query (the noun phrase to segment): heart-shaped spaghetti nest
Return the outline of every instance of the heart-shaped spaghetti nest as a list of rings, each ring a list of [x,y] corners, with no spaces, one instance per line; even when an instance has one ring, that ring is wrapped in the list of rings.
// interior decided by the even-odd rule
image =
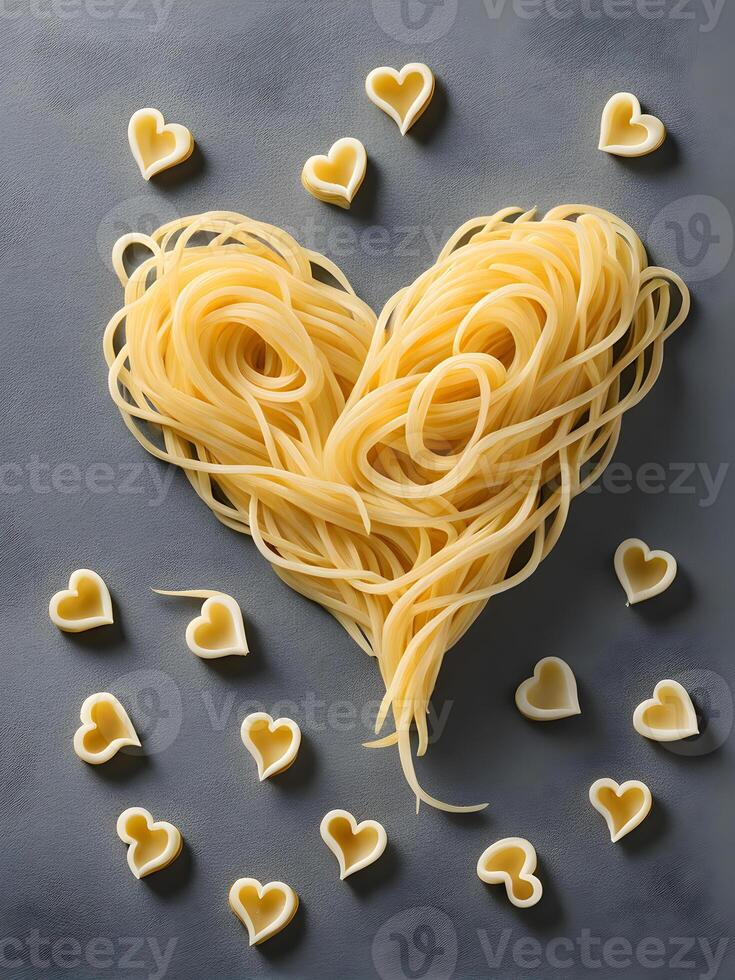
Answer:
[[[171,222],[150,235],[125,235],[115,246],[112,260],[125,291],[125,304],[107,326],[104,345],[111,394],[133,435],[153,455],[182,467],[198,495],[225,525],[249,535],[285,582],[328,609],[363,649],[376,658],[386,690],[375,728],[378,735],[390,711],[395,729],[371,746],[398,744],[404,773],[418,800],[451,811],[479,809],[442,804],[420,788],[414,772],[409,731],[416,724],[419,755],[428,745],[427,708],[445,653],[460,639],[491,597],[526,580],[558,541],[572,498],[597,480],[615,451],[623,414],[648,394],[661,369],[665,341],[687,317],[690,294],[675,273],[649,266],[641,240],[620,218],[594,207],[559,206],[541,219],[514,207],[467,223],[449,241],[434,266],[388,301],[379,318],[354,293],[341,271],[326,258],[303,248],[282,230],[231,212],[212,212]],[[136,242],[152,253],[128,278],[123,261],[125,249]],[[163,435],[157,446],[141,423],[152,423]]]

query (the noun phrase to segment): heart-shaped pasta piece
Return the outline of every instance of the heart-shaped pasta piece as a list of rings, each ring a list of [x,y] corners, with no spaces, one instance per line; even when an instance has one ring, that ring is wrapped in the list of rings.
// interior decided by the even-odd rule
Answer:
[[[228,656],[246,656],[249,651],[241,609],[236,601],[232,596],[212,590],[204,589],[174,590],[152,589],[155,593],[166,596],[204,599],[200,615],[189,622],[186,632],[186,643],[191,652],[202,659],[216,659]]]
[[[383,853],[387,844],[387,835],[383,826],[375,820],[364,820],[358,824],[354,816],[346,810],[336,809],[327,813],[322,820],[320,830],[322,838],[339,862],[341,880],[375,862]]]
[[[644,541],[633,538],[623,541],[617,548],[614,559],[614,565],[617,576],[626,593],[629,605],[636,604],[654,597],[665,591],[673,582],[677,573],[677,562],[670,553],[660,550],[652,551]]]
[[[643,115],[638,97],[630,93],[620,92],[611,97],[604,109],[602,117],[599,149],[610,154],[625,157],[639,157],[653,152],[661,146],[666,138],[666,129],[662,121],[653,115]]]
[[[134,876],[139,879],[162,869],[172,863],[179,855],[183,846],[183,839],[178,829],[171,823],[164,821],[154,821],[150,811],[141,807],[130,807],[120,814],[117,823],[117,834],[124,843],[128,844],[127,861]]]
[[[129,121],[128,130],[129,145],[143,177],[147,181],[156,174],[183,162],[191,156],[194,148],[194,139],[188,128],[178,123],[166,124],[163,115],[158,109],[147,107],[136,111]]]
[[[219,594],[207,598],[202,606],[201,614],[188,624],[186,632],[186,642],[191,652],[203,659],[214,659],[227,656],[246,656],[249,652],[241,610],[235,599],[231,595]]]
[[[114,618],[111,597],[106,584],[99,574],[89,569],[77,569],[70,576],[68,588],[57,592],[49,601],[49,615],[52,622],[62,631],[75,633],[89,630],[101,626],[113,624]]]
[[[367,163],[367,155],[364,145],[355,138],[347,137],[336,141],[326,155],[315,155],[308,159],[304,166],[301,177],[304,188],[319,200],[336,205],[344,209],[349,209],[354,198],[361,186],[366,175]]]
[[[273,881],[264,885],[255,878],[240,878],[232,885],[229,892],[229,904],[235,914],[245,926],[249,935],[249,946],[257,945],[269,939],[286,927],[293,918],[298,908],[299,901],[296,892],[288,885],[279,881]]]
[[[633,720],[635,730],[646,738],[660,742],[668,742],[680,740],[699,734],[697,715],[690,696],[684,687],[675,680],[667,679],[659,682],[655,687],[653,697],[639,704],[635,710]]]
[[[89,764],[96,765],[109,761],[122,747],[130,745],[140,747],[141,744],[134,727],[125,709],[115,696],[106,692],[90,695],[84,702],[80,712],[82,724],[77,730],[74,737],[74,749],[78,757]]]
[[[301,730],[296,722],[288,718],[279,718],[274,721],[271,715],[264,712],[257,712],[247,716],[241,724],[241,738],[245,746],[256,761],[260,782],[289,768],[296,758],[301,743]]]
[[[616,842],[640,825],[649,813],[652,805],[652,795],[649,788],[642,781],[632,780],[620,784],[609,778],[602,778],[593,783],[589,791],[589,799],[596,810],[603,815],[607,824],[612,842]]]
[[[435,77],[428,65],[421,63],[409,63],[400,70],[385,66],[374,69],[367,77],[365,85],[367,94],[371,101],[392,118],[399,127],[402,135],[407,133],[424,112],[430,103],[435,89]]]
[[[528,908],[538,903],[543,893],[542,883],[534,873],[537,866],[537,857],[535,849],[528,840],[521,838],[507,838],[498,841],[488,847],[478,860],[477,873],[481,880],[489,884],[504,884],[509,901],[518,908]]]
[[[550,721],[564,718],[581,713],[575,675],[567,663],[559,657],[545,657],[536,664],[533,676],[523,681],[516,691],[515,701],[519,711],[527,718],[538,721]]]

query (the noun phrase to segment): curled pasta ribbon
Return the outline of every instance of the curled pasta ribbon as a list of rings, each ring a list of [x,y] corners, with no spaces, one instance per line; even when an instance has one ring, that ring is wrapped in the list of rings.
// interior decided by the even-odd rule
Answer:
[[[226,211],[172,221],[149,236],[126,236],[151,252],[128,278],[123,261],[126,238],[115,249],[115,266],[125,291],[125,304],[109,323],[104,342],[112,396],[130,430],[149,452],[182,468],[194,489],[221,522],[250,536],[286,583],[328,609],[378,665],[385,688],[375,735],[392,716],[393,731],[370,745],[397,745],[404,772],[417,800],[447,810],[471,810],[442,803],[421,789],[414,770],[410,731],[416,729],[418,756],[428,749],[427,707],[446,653],[463,635],[490,598],[526,580],[558,541],[573,498],[596,481],[615,452],[623,415],[649,393],[661,370],[665,342],[689,314],[689,293],[679,276],[649,264],[639,236],[618,217],[590,206],[557,206],[542,218],[512,207],[458,228],[430,269],[388,301],[379,318],[356,296],[342,273],[328,259],[305,249],[281,229]],[[157,427],[162,441],[155,443],[146,423]]]

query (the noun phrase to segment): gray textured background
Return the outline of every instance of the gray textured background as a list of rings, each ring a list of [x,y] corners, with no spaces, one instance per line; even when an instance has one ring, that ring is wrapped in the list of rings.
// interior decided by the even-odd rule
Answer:
[[[735,14],[730,1],[717,19],[705,0],[560,0],[554,4],[438,0],[435,8],[414,2],[176,0],[157,11],[150,0],[5,0],[0,11],[2,136],[0,140],[2,451],[0,802],[0,977],[161,977],[153,952],[169,949],[168,978],[455,978],[712,977],[705,954],[728,941],[734,893],[732,740],[732,476],[712,501],[702,478],[732,460],[733,296],[731,254],[735,104],[732,99]],[[178,474],[174,478],[133,443],[108,399],[100,345],[104,324],[121,300],[107,257],[118,234],[212,207],[233,208],[293,229],[301,239],[336,258],[361,294],[376,306],[427,266],[450,231],[468,217],[513,204],[546,206],[580,200],[618,210],[648,238],[654,254],[695,280],[695,314],[669,347],[662,381],[624,427],[616,478],[577,501],[558,549],[529,583],[495,600],[447,661],[434,699],[445,731],[418,769],[426,788],[451,801],[493,801],[481,817],[453,819],[424,807],[417,818],[393,752],[369,753],[359,746],[368,733],[357,715],[381,692],[375,668],[326,614],[283,587],[251,545],[217,524]],[[187,653],[182,634],[196,604],[156,598],[148,587],[157,586],[220,588],[237,596],[245,612],[253,653],[244,661],[203,664]],[[105,688],[121,697],[146,739],[147,754],[91,769],[74,757],[71,740],[83,698]],[[363,78],[373,66],[425,59],[442,80],[434,106],[407,140],[363,95]],[[321,205],[301,190],[298,174],[305,158],[348,133],[363,138],[371,158],[369,178],[351,214]],[[645,161],[621,162],[596,151],[599,114],[610,93],[630,88],[670,126],[667,148]],[[254,951],[225,903],[230,882],[244,874],[290,881],[303,899],[297,919],[280,937]],[[659,678],[674,675],[694,689],[706,734],[677,752],[646,742],[632,731],[631,712]],[[539,907],[521,914],[475,877],[475,861],[487,843],[507,835],[528,836],[537,846],[546,893]],[[305,745],[291,773],[260,787],[237,732],[250,705],[278,711],[282,700],[304,727]],[[190,162],[146,186],[127,149],[126,120],[145,104],[192,128],[199,148]],[[512,706],[515,686],[545,653],[566,657],[578,674],[584,715],[549,727],[527,723]],[[187,850],[171,869],[139,883],[130,875],[114,824],[119,811],[137,803],[181,827]],[[343,884],[317,832],[321,814],[336,805],[385,822],[390,850],[374,868]],[[45,616],[48,599],[81,564],[98,569],[112,588],[118,626],[74,638],[57,633]],[[672,592],[643,608],[627,610],[610,561],[617,543],[634,534],[675,552],[683,570]],[[645,826],[616,847],[585,799],[590,782],[600,775],[647,780],[656,798]],[[735,953],[728,947],[718,976],[735,975]]]

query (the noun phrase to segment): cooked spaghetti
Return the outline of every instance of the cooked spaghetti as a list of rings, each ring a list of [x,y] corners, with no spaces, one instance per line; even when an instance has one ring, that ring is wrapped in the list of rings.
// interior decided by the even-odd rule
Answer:
[[[478,616],[490,597],[518,585],[533,572],[559,539],[572,499],[598,479],[615,450],[624,413],[646,396],[660,373],[665,341],[687,317],[690,296],[679,276],[649,264],[639,236],[618,217],[590,206],[561,206],[542,217],[513,208],[469,222],[455,233],[431,268],[388,301],[379,318],[354,293],[340,269],[278,229],[231,212],[214,212],[170,222],[151,235],[125,235],[115,246],[112,259],[125,292],[125,304],[108,324],[104,344],[111,394],[131,432],[149,452],[182,468],[199,496],[225,525],[249,535],[285,582],[328,609],[363,649],[375,657],[386,689],[375,730],[379,734],[391,713],[394,731],[370,745],[398,744],[405,777],[419,800],[450,811],[480,809],[443,804],[421,789],[414,772],[409,731],[416,726],[420,756],[428,745],[427,707],[445,655]],[[144,245],[150,255],[128,277],[123,255],[130,244]],[[159,444],[143,422],[161,431]]]

